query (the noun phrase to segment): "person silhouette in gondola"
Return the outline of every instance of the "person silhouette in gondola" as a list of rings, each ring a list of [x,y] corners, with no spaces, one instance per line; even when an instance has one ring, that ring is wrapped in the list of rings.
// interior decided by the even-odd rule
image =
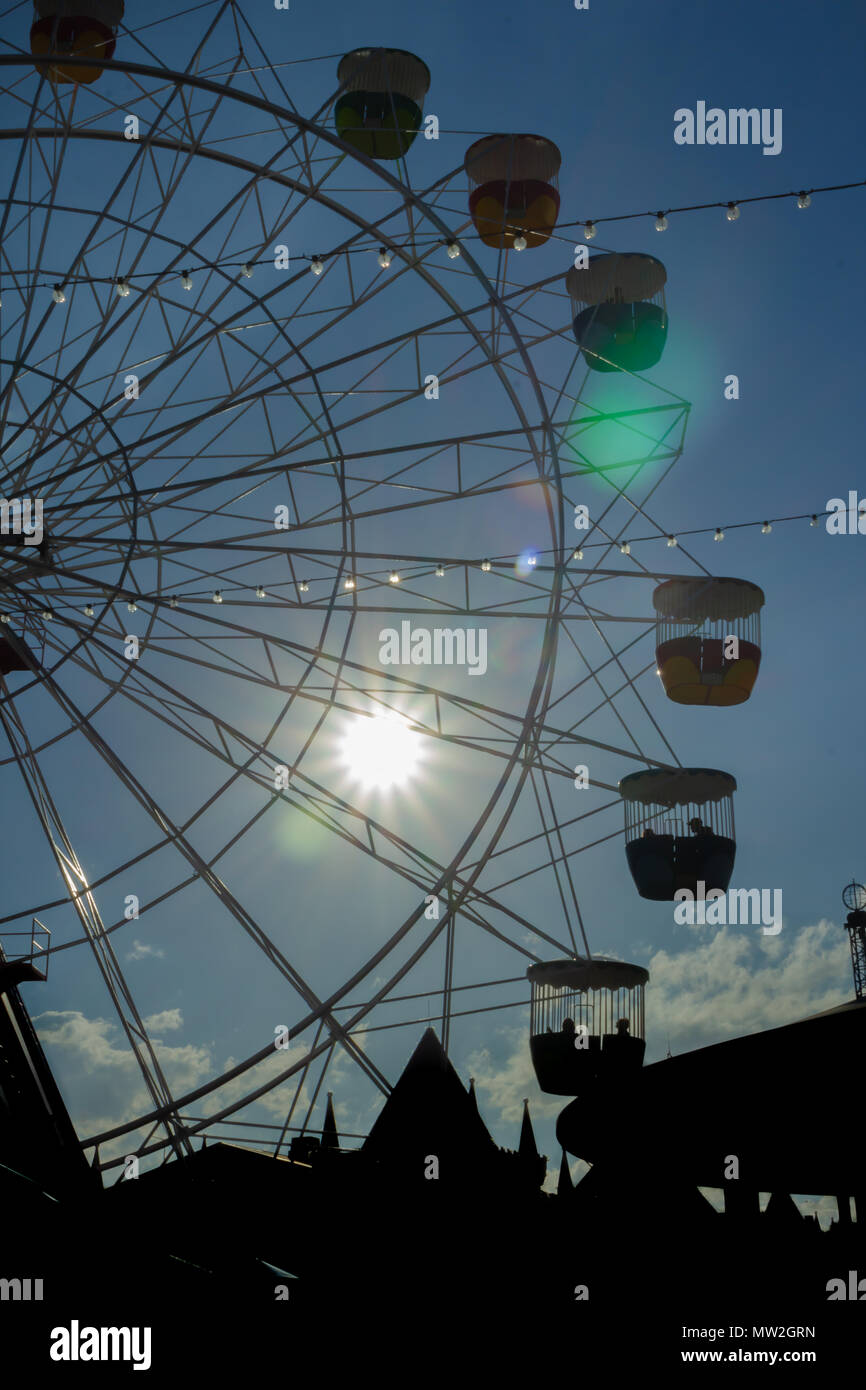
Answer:
[[[709,827],[705,826],[699,817],[695,816],[689,822],[689,828],[694,835],[699,836],[706,836],[712,833]]]

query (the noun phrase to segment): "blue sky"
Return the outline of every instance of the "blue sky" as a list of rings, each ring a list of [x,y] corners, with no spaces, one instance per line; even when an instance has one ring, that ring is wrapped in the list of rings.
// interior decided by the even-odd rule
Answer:
[[[334,90],[337,55],[365,43],[407,48],[426,60],[433,78],[424,109],[440,118],[440,141],[416,141],[407,164],[416,189],[459,166],[468,143],[487,131],[537,131],[562,150],[560,224],[596,219],[598,249],[646,251],[665,261],[670,325],[665,354],[646,382],[588,380],[586,408],[691,402],[684,452],[647,507],[664,532],[727,526],[724,543],[698,534],[684,548],[712,572],[746,577],[764,588],[764,662],[752,700],[735,710],[684,709],[667,702],[651,670],[637,686],[682,764],[725,768],[738,778],[736,885],[783,889],[784,931],[771,943],[749,928],[691,930],[674,924],[671,906],[641,901],[629,881],[620,836],[572,859],[591,949],[651,965],[647,1020],[650,1058],[783,1021],[848,998],[851,988],[839,893],[847,880],[866,876],[860,816],[863,536],[832,536],[802,520],[733,530],[734,524],[822,511],[830,498],[866,488],[857,423],[863,364],[862,189],[817,195],[804,212],[789,198],[745,206],[734,224],[718,208],[676,215],[661,235],[649,219],[605,222],[606,216],[850,182],[862,173],[864,32],[860,7],[733,3],[720,7],[543,4],[515,9],[447,3],[398,11],[384,4],[309,6],[296,0],[287,13],[242,5],[287,88],[300,112],[312,116]],[[114,942],[177,1092],[211,1078],[299,1016],[293,995],[263,967],[248,940],[198,881],[118,930]],[[418,903],[417,889],[373,867],[328,833],[280,811],[263,818],[219,863],[230,888],[323,995],[347,977]],[[76,733],[45,749],[41,766],[90,880],[115,873],[96,895],[106,924],[120,920],[128,892],[149,903],[188,871],[174,850],[155,850],[136,871],[113,871],[156,838],[152,824]],[[141,1089],[98,975],[79,948],[54,957],[49,983],[27,993],[83,1134],[135,1113]],[[551,545],[540,499],[528,493],[364,522],[357,548],[412,556],[504,556]],[[529,1074],[526,1010],[512,1009],[456,1022],[451,1054],[462,1076],[478,1075],[482,1107],[500,1143],[515,1144],[521,1097],[533,1095],[542,1147],[556,1159],[552,1124],[559,1102],[542,1101]],[[494,784],[494,762],[433,744],[416,783],[387,797],[357,795],[415,845],[445,863]],[[180,741],[120,693],[95,718],[102,733],[178,823],[212,794],[220,779],[212,758]],[[487,369],[443,389],[435,408],[416,401],[345,432],[349,447],[367,449],[512,424],[513,411]],[[279,705],[278,694],[177,660],[158,613],[150,670],[260,742]],[[14,768],[4,764],[3,824],[10,861],[9,911],[24,913],[60,896],[60,882]],[[539,654],[540,622],[490,620],[491,673],[443,687],[509,711],[524,707]],[[673,112],[702,100],[709,106],[782,108],[783,148],[775,158],[754,147],[676,146]],[[402,299],[387,293],[330,332],[320,360],[433,318],[436,292],[413,284]],[[187,171],[157,229],[180,242],[219,209],[239,175],[200,162]],[[521,975],[528,961],[464,923],[459,932],[456,979],[463,983]],[[127,153],[108,145],[70,149],[65,192],[98,209]],[[177,7],[149,4],[147,42],[167,65],[182,68],[217,5],[158,24]],[[205,856],[263,802],[261,788],[238,780],[189,833]],[[569,381],[568,304],[558,292],[526,304],[557,336],[534,353],[548,387]],[[325,1089],[335,1090],[339,1123],[353,1132],[367,1129],[378,1102],[347,1061],[338,1061],[312,1111],[316,1126]],[[561,940],[565,927],[549,870],[501,892],[509,906]],[[512,286],[567,271],[576,238],[565,227],[544,247],[508,262]],[[200,538],[254,531],[281,495],[275,480],[233,504]],[[338,217],[312,208],[291,225],[292,256],[328,251],[347,230]],[[163,374],[164,399],[184,410],[213,390],[212,358]],[[626,578],[601,587],[609,611],[651,615],[651,582]],[[421,1027],[385,1031],[365,1045],[393,1080]],[[277,147],[244,112],[213,127],[222,140],[236,118],[246,156],[263,162]],[[309,765],[349,795],[336,761],[337,722],[328,719]],[[46,261],[59,273],[79,231],[76,216],[56,213]],[[32,737],[59,729],[54,703],[36,690],[20,700]],[[315,646],[320,623],[295,611],[267,611],[275,632]],[[165,319],[143,318],[125,364],[165,348]],[[683,555],[654,540],[633,548],[649,568],[695,572]],[[370,613],[353,631],[352,658],[373,667],[381,618]],[[643,747],[664,758],[645,716],[629,694],[617,706]],[[465,225],[466,179],[457,175],[438,203],[449,226]],[[256,244],[255,211],[246,203],[237,227],[221,226],[230,254]],[[107,121],[98,92],[122,106],[133,98],[114,73],[79,108]],[[363,169],[341,197],[366,213],[384,204]],[[266,450],[261,419],[228,433],[225,452]],[[611,784],[637,765],[611,756],[595,762],[575,745],[574,757]],[[398,993],[438,986],[442,951],[405,980]],[[37,83],[17,73],[22,86],[4,97],[4,125],[21,124],[21,100]],[[206,596],[224,561],[205,549],[201,575],[184,590]],[[286,761],[311,727],[314,711],[305,709],[285,726]],[[593,737],[622,744],[623,726],[603,712],[585,725]],[[57,678],[81,702],[98,684],[67,664]],[[578,793],[561,779],[552,792],[559,821],[575,816]],[[59,942],[79,934],[68,906],[45,912]],[[579,661],[561,640],[555,691],[567,691]],[[133,451],[149,417],[129,410],[116,428]],[[248,1116],[279,1123],[287,1108],[283,1087]],[[537,831],[536,811],[521,799],[508,836]],[[26,33],[28,7],[15,6],[3,23],[7,43]],[[91,361],[102,400],[121,362]],[[205,633],[211,609],[187,619],[180,645]],[[468,291],[439,253],[435,273],[459,296]],[[158,587],[152,561],[137,557],[139,592]],[[26,255],[19,231],[3,265],[5,316],[9,267]],[[569,503],[608,495],[573,480],[565,488]],[[145,605],[115,622],[146,636]],[[166,290],[172,324],[187,313],[182,291]],[[493,471],[500,457],[482,448],[467,467]],[[652,660],[651,636],[628,661],[630,673]],[[471,252],[492,278],[497,253],[474,245]],[[223,26],[212,52],[232,54],[232,28]],[[152,268],[170,262],[169,244],[150,247]],[[599,813],[600,836],[620,825],[617,811]],[[573,720],[586,713],[586,692],[565,703]],[[738,375],[739,400],[724,399],[724,377]],[[332,546],[337,528],[322,527],[309,543]],[[436,342],[427,338],[423,370],[436,370]],[[638,497],[654,477],[653,463],[632,484]],[[389,389],[391,367],[381,366],[371,388]],[[514,985],[490,999],[526,998],[526,986]],[[326,387],[346,385],[339,368],[322,377]],[[262,205],[273,217],[277,194],[264,187]],[[117,55],[148,59],[121,39]],[[68,314],[88,312],[76,288]],[[209,631],[225,663],[228,638]],[[506,869],[483,880],[492,887],[513,876]],[[515,379],[517,396],[531,410],[532,395]],[[463,571],[442,590],[454,602]],[[268,589],[284,582],[269,559]],[[169,560],[162,584],[181,583]],[[298,674],[286,657],[284,690]],[[372,283],[371,252],[358,276]],[[263,266],[250,285],[271,285]],[[314,583],[331,582],[310,560]],[[649,534],[641,518],[627,534]]]

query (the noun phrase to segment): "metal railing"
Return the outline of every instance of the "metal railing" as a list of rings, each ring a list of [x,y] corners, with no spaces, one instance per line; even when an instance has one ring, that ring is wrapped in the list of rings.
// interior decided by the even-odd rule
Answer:
[[[50,957],[50,929],[33,916],[30,932],[0,932],[0,957],[8,963],[30,962],[43,980],[47,979]],[[9,954],[4,944],[7,937],[29,937],[30,947],[29,951]]]

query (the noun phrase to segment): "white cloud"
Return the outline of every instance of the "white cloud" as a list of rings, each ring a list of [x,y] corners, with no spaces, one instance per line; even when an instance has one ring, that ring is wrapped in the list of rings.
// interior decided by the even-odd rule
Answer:
[[[112,1128],[153,1109],[153,1102],[137,1063],[118,1023],[104,1018],[91,1019],[77,1011],[46,1011],[33,1021],[77,1129],[84,1136]],[[229,1056],[220,1067],[211,1045],[165,1045],[160,1036],[184,1027],[182,1010],[174,1007],[145,1017],[144,1022],[173,1095],[178,1096],[235,1067],[238,1059]],[[191,1113],[209,1117],[306,1056],[307,1044],[298,1041],[288,1049],[274,1050],[273,1055],[194,1104]],[[298,1078],[296,1074],[229,1118],[284,1122],[293,1099]],[[101,1158],[132,1151],[140,1139],[132,1133],[103,1148]],[[298,1125],[307,1115],[312,1094],[306,1081],[295,1104],[292,1125]],[[349,1060],[339,1061],[339,1049],[327,1076],[332,1090],[354,1065]],[[321,1087],[312,1123],[314,1128],[324,1114],[326,1086]],[[338,1124],[349,1130],[355,1127],[337,1103]],[[245,1131],[239,1127],[231,1136],[242,1144]],[[320,1062],[314,1063],[311,1075],[315,1079]]]
[[[63,1048],[78,1055],[87,1069],[102,1067],[128,1069],[133,1060],[127,1049],[118,1049],[114,1047],[109,1035],[118,1031],[116,1024],[104,1019],[89,1019],[77,1011],[46,1011],[36,1017],[38,1035],[44,1046]]]
[[[134,938],[132,944],[132,949],[126,953],[125,959],[128,961],[136,961],[148,958],[164,958],[165,954],[163,950],[141,942]]]
[[[791,1022],[850,1000],[847,938],[838,926],[824,920],[796,931],[787,930],[777,938],[738,928],[720,928],[703,944],[676,954],[660,950],[649,961],[650,980],[646,1002],[648,1039],[656,1056],[662,1054],[667,1038],[674,1053]]]
[[[114,1127],[152,1109],[153,1103],[137,1062],[117,1023],[101,1018],[89,1019],[77,1011],[46,1011],[33,1021],[76,1127],[83,1136]],[[215,1070],[209,1048],[190,1045],[173,1047],[157,1044],[157,1056],[174,1095],[201,1084]],[[136,1140],[130,1136],[118,1141],[122,1153],[134,1147]],[[170,1018],[178,1011],[166,1011]]]
[[[523,1098],[529,1098],[532,1116],[552,1118],[558,1115],[566,1102],[563,1098],[545,1095],[538,1086],[531,1060],[527,1030],[523,1026],[512,1029],[500,1029],[488,1045],[471,1053],[460,1070],[461,1077],[465,1072],[474,1077],[481,1115],[486,1121],[491,1110],[496,1112],[490,1119],[490,1123],[498,1122],[514,1135],[506,1143],[515,1148],[523,1113]]]
[[[251,1090],[256,1088],[304,1058],[309,1050],[305,1043],[297,1043],[287,1048],[274,1051],[273,1056],[262,1061],[254,1068],[225,1083],[219,1090],[197,1103],[197,1112],[204,1116],[215,1114]],[[254,1104],[263,1108],[273,1120],[285,1121],[299,1077],[296,1072],[292,1077],[271,1089]],[[297,1125],[306,1115],[310,1097],[305,1082],[294,1110],[292,1124]],[[228,1057],[222,1070],[229,1071],[236,1065],[239,1059]],[[241,1109],[229,1118],[235,1120],[251,1117]],[[242,1142],[242,1131],[238,1129],[238,1142]]]
[[[178,1029],[183,1026],[183,1018],[180,1008],[173,1008],[145,1017],[143,1021],[149,1034],[154,1035]]]

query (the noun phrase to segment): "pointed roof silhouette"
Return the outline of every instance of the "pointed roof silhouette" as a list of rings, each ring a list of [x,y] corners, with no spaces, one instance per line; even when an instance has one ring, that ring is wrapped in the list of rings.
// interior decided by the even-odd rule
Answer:
[[[524,1099],[524,1107],[518,1151],[521,1157],[525,1159],[536,1159],[539,1157],[529,1111],[528,1099]]]
[[[790,1193],[776,1191],[771,1194],[764,1214],[765,1218],[770,1218],[774,1223],[787,1226],[792,1224],[799,1227],[802,1223],[802,1214]]]
[[[362,1147],[365,1154],[379,1161],[420,1166],[428,1154],[435,1154],[440,1159],[457,1158],[463,1170],[473,1159],[490,1156],[498,1149],[480,1117],[474,1097],[464,1087],[433,1029],[428,1027],[375,1121]]]
[[[340,1146],[333,1105],[333,1093],[328,1092],[326,1109],[321,1138],[321,1145],[322,1149],[339,1150]]]

